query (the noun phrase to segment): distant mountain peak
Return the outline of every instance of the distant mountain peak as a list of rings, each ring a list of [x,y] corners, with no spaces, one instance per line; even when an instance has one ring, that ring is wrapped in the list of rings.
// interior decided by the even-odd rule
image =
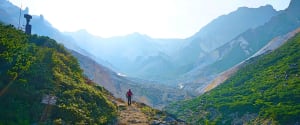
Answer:
[[[142,34],[138,32],[133,32],[133,33],[123,36],[120,37],[126,37],[133,40],[140,39],[145,39],[143,40],[151,39],[153,39],[145,34]]]
[[[85,29],[81,29],[79,30],[78,30],[74,32],[64,32],[64,33],[69,35],[72,34],[74,35],[72,36],[80,36],[85,38],[88,37],[97,37],[95,36],[89,32]]]
[[[137,37],[150,37],[145,34],[142,34],[138,32],[134,32],[126,36]]]
[[[268,4],[267,5],[261,6],[257,8],[244,7],[240,7],[236,10],[239,11],[247,11],[251,9],[261,9],[270,10],[274,10],[275,12],[275,10],[272,5]],[[234,12],[235,12],[235,11],[234,10]]]
[[[276,10],[270,5],[267,5],[257,8],[241,7],[237,9],[237,10],[225,15],[220,16],[205,26],[198,32],[190,38],[195,42],[199,42],[201,49],[207,52],[209,52],[219,47],[232,39],[237,35],[240,33],[252,28],[254,28],[263,24],[270,20],[271,18],[272,17],[278,14]],[[214,34],[219,34],[217,35],[212,35]]]
[[[86,34],[91,34],[85,29],[81,29],[75,32],[79,33]]]

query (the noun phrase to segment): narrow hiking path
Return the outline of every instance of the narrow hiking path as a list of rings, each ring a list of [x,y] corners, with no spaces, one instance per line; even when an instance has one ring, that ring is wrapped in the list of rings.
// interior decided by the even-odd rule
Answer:
[[[149,119],[148,121],[147,115],[145,115],[137,105],[137,103],[133,102],[132,105],[128,106],[127,104],[123,102],[118,102],[120,103],[117,103],[119,113],[118,122],[119,125],[148,125],[149,123]]]
[[[179,121],[162,111],[154,109],[142,103],[134,102],[134,100],[130,106],[127,105],[127,102],[125,102],[121,99],[117,99],[115,98],[111,100],[113,100],[113,103],[115,103],[118,109],[118,117],[116,123],[116,125],[185,125],[185,122],[181,121]]]

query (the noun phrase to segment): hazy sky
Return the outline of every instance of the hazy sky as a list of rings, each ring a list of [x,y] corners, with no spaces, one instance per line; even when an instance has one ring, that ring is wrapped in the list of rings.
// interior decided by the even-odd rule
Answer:
[[[22,6],[23,10],[27,5],[29,8],[29,13],[33,15],[38,15],[42,14],[52,25],[61,31],[76,31],[80,29],[85,29],[91,33],[103,37],[107,37],[124,35],[137,32],[156,38],[185,38],[190,36],[197,32],[205,25],[214,19],[221,15],[230,13],[231,12],[242,6],[252,7],[259,7],[270,3],[275,9],[280,10],[287,8],[290,0],[9,0],[18,6]]]

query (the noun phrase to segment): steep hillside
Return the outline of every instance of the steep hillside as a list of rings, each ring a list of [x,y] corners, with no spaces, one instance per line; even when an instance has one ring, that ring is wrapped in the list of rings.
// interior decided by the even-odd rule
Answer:
[[[233,75],[238,69],[242,67],[247,60],[263,54],[266,54],[270,52],[275,50],[286,43],[289,39],[293,37],[298,33],[300,32],[300,28],[297,29],[285,35],[279,36],[271,40],[267,45],[262,48],[256,53],[252,56],[250,57],[246,60],[225,71],[223,72],[218,76],[209,84],[204,88],[202,92],[207,92],[214,88],[220,84],[222,83]]]
[[[185,47],[178,53],[179,57],[178,61],[184,64],[189,66],[189,69],[193,68],[196,65],[204,65],[212,59],[208,58],[201,58],[215,49],[223,45],[228,42],[241,33],[249,29],[258,27],[258,26],[262,25],[270,20],[274,16],[278,14],[272,7],[273,6],[267,5],[269,6],[265,6],[258,8],[252,8],[242,7],[233,12],[232,12],[227,15],[223,15],[214,20],[201,29],[201,30],[194,35],[188,38],[189,44]]]
[[[183,77],[186,79],[196,79],[190,83],[186,86],[195,86],[199,91],[209,82],[216,76],[220,73],[229,69],[235,65],[240,63],[253,55],[262,48],[270,42],[273,38],[284,35],[300,27],[300,13],[298,13],[299,9],[290,9],[294,6],[300,6],[300,4],[292,1],[289,6],[286,10],[282,11],[277,15],[270,19],[270,21],[259,27],[252,29],[247,30],[247,31],[242,33],[224,45],[216,49],[202,58],[201,59],[201,63]],[[213,78],[205,81],[207,82],[201,82],[207,78]]]
[[[62,33],[51,25],[46,19],[43,15],[34,15],[31,21],[32,27],[32,33],[36,34],[50,37],[61,43],[66,47],[90,58],[115,71],[124,72],[128,75],[139,77],[155,78],[159,76],[152,76],[144,70],[154,72],[155,74],[159,73],[163,74],[164,70],[158,70],[154,68],[157,66],[163,67],[169,65],[171,60],[166,59],[159,54],[162,52],[167,53],[171,53],[178,47],[182,40],[167,40],[153,39],[147,36],[136,33],[125,36],[116,37],[110,38],[101,38],[90,34],[83,30],[73,33]],[[20,8],[12,4],[6,0],[2,0],[0,3],[0,21],[2,21],[6,24],[11,24],[17,27],[24,29],[25,19],[23,18],[23,14],[28,14],[29,8],[24,9],[26,10],[21,10],[20,24],[19,26],[19,22]],[[147,64],[147,69],[142,67]],[[150,59],[152,63],[147,63]],[[154,57],[161,57],[159,58],[152,58]],[[165,41],[167,42],[160,42]]]
[[[214,63],[211,67],[214,67],[220,71],[227,68],[232,67],[232,66],[249,57],[255,53],[268,43],[270,41],[274,38],[281,35],[286,34],[300,27],[300,16],[299,9],[291,11],[290,10],[291,7],[296,6],[300,6],[300,4],[296,5],[292,5],[295,4],[292,0],[288,9],[284,11],[283,11],[278,15],[274,17],[267,23],[262,26],[247,31],[238,36],[227,44],[221,47],[217,50],[219,53],[218,61]],[[231,57],[235,57],[234,59]]]
[[[219,86],[211,91],[194,99],[180,102],[174,103],[166,108],[167,111],[178,116],[178,118],[186,120],[192,124],[270,124],[298,124],[300,117],[300,62],[300,35],[299,33],[284,45],[280,48],[269,54],[260,56],[247,61],[243,67],[229,79]]]
[[[30,36],[26,35],[21,31],[17,30],[11,26],[6,26],[0,23],[0,101],[0,124],[20,124],[24,125],[29,124],[106,124],[112,122],[116,117],[116,107],[107,98],[108,92],[103,88],[96,85],[83,76],[83,71],[80,69],[79,64],[75,58],[66,51],[64,47],[48,37],[44,37],[35,35]],[[48,105],[43,103],[49,103],[49,101],[54,105]],[[47,98],[48,95],[52,98]]]
[[[249,29],[252,29],[262,25],[267,22],[274,16],[275,16],[280,12],[278,12],[270,5],[265,5],[267,6],[262,6],[258,8],[254,8],[242,7],[238,8],[236,11],[232,12],[227,15],[223,15],[214,20],[208,24],[204,27],[198,32],[190,38],[193,42],[197,42],[200,46],[205,52],[209,52],[217,48],[231,40],[239,34]],[[217,34],[219,35],[214,35]]]
[[[20,10],[20,8],[14,5],[8,1],[7,0],[4,0],[0,1],[0,13],[1,11],[0,17],[0,21],[6,24],[11,24],[20,29],[24,29],[24,26],[26,22],[24,17],[22,16],[25,14],[29,14],[29,9],[28,7],[24,9],[26,10]],[[58,42],[66,44],[64,45],[70,47],[74,47],[77,45],[73,44],[73,45],[66,42],[71,40],[71,38],[64,37],[60,32],[52,27],[51,24],[44,19],[43,15],[38,15],[40,16],[33,15],[33,18],[30,23],[33,25],[32,28],[32,33],[45,36],[48,36],[52,38],[55,38]]]
[[[43,15],[32,15],[32,18],[30,22],[32,25],[32,33],[35,34],[43,36],[47,36],[52,38],[56,40],[58,43],[62,43],[66,48],[71,49],[96,60],[102,64],[106,66],[111,68],[111,65],[107,62],[101,59],[91,55],[90,53],[79,46],[73,38],[66,35],[62,33],[51,25],[44,17]],[[1,1],[0,2],[0,21],[4,23],[5,24],[11,24],[18,28],[19,29],[24,29],[24,26],[26,22],[24,17],[23,19],[23,14],[30,14],[29,11],[29,7],[25,8],[25,10],[21,10],[20,23],[19,22],[20,8],[14,5],[8,1],[7,0],[3,0]]]

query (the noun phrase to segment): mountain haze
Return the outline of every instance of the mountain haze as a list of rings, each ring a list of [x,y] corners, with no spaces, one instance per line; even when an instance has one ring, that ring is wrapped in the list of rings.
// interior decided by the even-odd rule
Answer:
[[[114,70],[132,77],[136,77],[144,79],[149,79],[159,81],[163,81],[173,79],[193,69],[196,61],[200,60],[199,58],[204,56],[209,52],[234,38],[237,35],[251,28],[254,28],[265,23],[273,16],[277,14],[277,13],[270,5],[258,8],[240,8],[234,12],[230,13],[231,14],[221,16],[213,21],[203,28],[197,33],[189,38],[185,39],[154,39],[147,36],[136,33],[125,36],[106,38],[102,38],[91,35],[85,31],[80,31],[72,33],[64,33],[71,36],[75,39],[77,44],[94,55],[111,63],[115,69]],[[251,22],[246,22],[251,19]]]
[[[107,61],[113,65],[115,71],[133,77],[137,77],[147,79],[164,79],[164,77],[157,78],[161,75],[169,74],[170,70],[176,66],[172,62],[172,57],[175,53],[181,47],[185,40],[179,39],[154,39],[142,34],[136,33],[130,34],[126,36],[113,37],[109,38],[103,38],[94,36],[83,30],[77,32],[71,33],[65,33],[65,34],[72,36],[82,48],[84,48],[95,56],[103,59]]]
[[[138,33],[134,33],[129,35],[109,38],[103,38],[92,35],[83,30],[71,33],[60,33],[59,31],[52,27],[50,23],[46,21],[42,15],[38,16],[33,16],[32,22],[33,26],[33,33],[49,36],[64,44],[68,48],[76,51],[95,60],[99,63],[115,71],[128,76],[151,80],[159,81],[161,83],[166,83],[175,86],[179,83],[175,79],[185,73],[192,71],[196,68],[203,67],[210,63],[213,58],[207,56],[208,52],[208,48],[213,49],[227,42],[236,35],[250,28],[254,28],[266,22],[277,13],[270,5],[258,8],[241,8],[227,15],[221,16],[210,23],[194,35],[186,39],[154,39]],[[7,12],[10,15],[18,15],[19,13],[18,8],[12,5],[5,5],[8,3],[5,3],[3,8],[10,6],[13,11]],[[11,16],[14,23],[17,27],[17,16]],[[23,13],[28,13],[28,9],[21,12]],[[251,19],[253,20],[249,23],[244,23]],[[214,37],[215,33],[220,34]],[[24,19],[20,21],[24,23]]]

